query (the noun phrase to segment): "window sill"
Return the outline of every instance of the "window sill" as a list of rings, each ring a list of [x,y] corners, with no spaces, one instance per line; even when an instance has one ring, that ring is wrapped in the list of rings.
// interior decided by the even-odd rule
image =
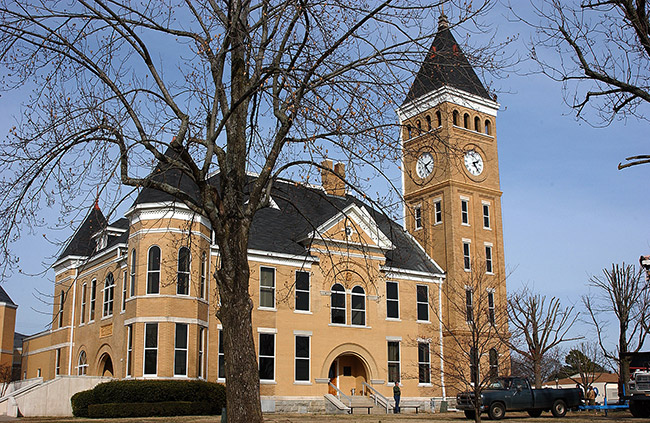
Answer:
[[[402,321],[401,318],[395,318],[388,317],[387,316],[386,321],[401,322]]]
[[[341,324],[331,323],[327,326],[334,327],[351,328],[370,329],[373,327],[369,326],[353,325]]]
[[[263,385],[275,385],[278,383],[274,380],[260,380],[260,384]]]
[[[257,310],[262,311],[271,311],[275,312],[278,310],[274,307],[261,307],[261,306],[257,308]]]
[[[418,387],[433,387],[433,384],[429,383],[418,383]]]
[[[101,321],[103,321],[113,318],[113,314],[106,316],[101,318]]]
[[[468,223],[461,223],[461,226],[469,227],[472,226]]]
[[[493,229],[490,227],[485,227],[484,225],[483,229],[486,230],[492,231],[491,230]]]
[[[294,385],[302,385],[304,386],[308,385],[312,385],[313,384],[309,381],[294,381]]]
[[[294,313],[300,314],[304,314],[309,315],[313,314],[313,312],[308,310],[294,310]]]
[[[444,222],[441,221],[440,222],[436,222],[435,221],[434,226],[440,225]]]
[[[486,272],[487,275],[494,275],[494,272]]]
[[[416,320],[416,323],[425,324],[431,324],[431,321],[429,320]]]

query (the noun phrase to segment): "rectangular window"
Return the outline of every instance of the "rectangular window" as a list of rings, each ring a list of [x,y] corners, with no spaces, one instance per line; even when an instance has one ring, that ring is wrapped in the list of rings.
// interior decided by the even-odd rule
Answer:
[[[295,310],[306,311],[310,311],[310,276],[309,272],[301,271],[295,271]]]
[[[133,352],[133,325],[127,325],[127,344],[126,367],[126,376],[129,377],[133,376],[132,368],[133,366],[133,360],[132,356]]]
[[[463,242],[463,258],[464,270],[469,271],[471,270],[470,249],[470,242],[464,241]]]
[[[145,323],[145,337],[144,360],[144,375],[157,375],[157,359],[158,337],[158,323]]]
[[[274,369],[275,357],[275,334],[263,333],[259,333],[259,377],[263,381],[274,381],[275,379]]]
[[[415,206],[414,209],[414,215],[415,229],[421,229],[422,227],[422,213],[421,206]]]
[[[134,297],[135,295],[136,277],[136,256],[135,249],[133,249],[132,252],[131,256],[130,277],[130,297]]]
[[[63,319],[64,307],[65,295],[64,291],[60,291],[60,304],[58,316],[58,326],[60,329],[63,325]]]
[[[492,246],[490,245],[485,245],[485,246],[486,273],[492,274],[493,272],[492,251]]]
[[[434,223],[437,224],[442,223],[442,202],[441,200],[437,200],[435,201],[434,202]]]
[[[187,376],[188,339],[188,324],[175,323],[175,334],[174,357],[174,376]]]
[[[81,301],[80,324],[85,322],[86,304],[87,289],[87,285],[85,282],[82,286]]]
[[[469,225],[469,200],[467,199],[461,199],[461,221],[463,225]]]
[[[127,271],[123,271],[123,286],[122,295],[121,312],[125,311],[127,294],[127,286],[128,282],[127,275]]]
[[[199,294],[200,298],[204,299],[205,297],[206,286],[207,264],[207,257],[205,252],[203,252],[202,255],[201,260],[200,279]]]
[[[429,321],[429,309],[428,286],[424,285],[416,285],[417,305],[417,321]]]
[[[393,281],[386,281],[386,291],[387,313],[387,318],[399,319],[399,300],[398,283]]]
[[[60,348],[55,350],[55,373],[56,375],[60,375],[61,365],[61,350]]]
[[[104,287],[103,292],[103,317],[108,317],[113,315],[113,311],[114,293],[115,283],[114,278],[112,272],[109,272],[106,278]]]
[[[273,308],[275,307],[275,269],[264,267],[260,267],[260,307]]]
[[[225,358],[224,347],[223,334],[223,330],[220,329],[218,332],[218,364],[217,375],[218,379],[225,379],[226,375],[225,370]]]
[[[91,280],[90,300],[89,321],[94,321],[95,315],[96,292],[97,283],[96,279]]]
[[[300,381],[304,382],[310,380],[310,336],[295,336],[295,381]]]
[[[488,313],[489,323],[494,324],[495,322],[495,310],[494,295],[494,291],[490,290],[488,292]]]
[[[472,322],[473,320],[473,293],[471,289],[467,287],[466,292],[466,318],[467,322]]]
[[[490,205],[486,203],[483,203],[483,225],[485,229],[489,229],[491,228],[490,223]]]
[[[430,359],[429,344],[424,342],[418,342],[418,357],[419,379],[419,384],[431,384],[431,370]]]
[[[400,341],[388,341],[388,382],[392,383],[400,381]]]
[[[205,353],[204,355],[205,341],[205,337],[206,329],[202,327],[199,327],[198,351],[198,355],[197,359],[198,363],[198,377],[205,380],[205,365],[204,361]]]

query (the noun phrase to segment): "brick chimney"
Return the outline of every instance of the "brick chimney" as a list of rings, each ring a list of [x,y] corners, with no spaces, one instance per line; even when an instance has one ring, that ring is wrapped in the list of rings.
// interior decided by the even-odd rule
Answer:
[[[322,185],[326,192],[331,195],[340,196],[345,196],[346,191],[345,180],[345,166],[343,163],[339,162],[334,165],[332,161],[326,158],[321,164],[324,169],[321,169]]]

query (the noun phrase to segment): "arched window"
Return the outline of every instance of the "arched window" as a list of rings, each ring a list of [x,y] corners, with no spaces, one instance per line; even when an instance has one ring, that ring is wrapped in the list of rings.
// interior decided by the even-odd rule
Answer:
[[[189,248],[185,247],[181,247],[178,252],[177,275],[177,295],[189,295],[190,268],[190,259],[191,257]]]
[[[412,129],[413,129],[409,124],[407,127],[407,139],[410,139],[412,135]]]
[[[437,112],[436,110],[437,127],[443,126],[442,125],[442,121],[441,112],[438,110]]]
[[[109,272],[106,277],[103,292],[103,317],[112,316],[113,312],[113,308],[114,292],[115,285],[113,273]]]
[[[365,292],[363,288],[359,286],[355,286],[352,290],[351,299],[351,324],[354,325],[365,326]]]
[[[490,377],[491,380],[497,379],[498,375],[498,354],[495,348],[489,350]]]
[[[346,324],[346,311],[345,290],[342,285],[337,283],[338,284],[333,285],[331,289],[330,301],[331,315],[331,323],[338,324]]]
[[[207,265],[207,259],[206,254],[204,251],[202,254],[201,261],[200,278],[199,293],[199,297],[201,298],[205,298],[206,283]]]
[[[459,114],[460,113],[456,110],[454,110],[452,114],[452,121],[454,126],[458,126]]]
[[[133,249],[131,255],[130,281],[130,297],[131,297],[135,296],[136,274],[136,253],[135,249]]]
[[[485,122],[484,129],[485,134],[490,135],[491,135],[491,123],[490,121],[486,119]]]
[[[78,375],[86,375],[88,366],[87,362],[87,358],[85,350],[82,350],[79,355],[77,370]]]
[[[468,113],[465,113],[463,117],[463,124],[464,128],[469,129],[470,122],[469,121],[470,117]]]
[[[474,129],[476,132],[480,132],[480,119],[479,117],[475,117],[474,122]]]
[[[63,315],[64,309],[65,295],[64,291],[60,291],[60,301],[58,319],[58,326],[60,329],[63,325]]]
[[[426,117],[427,129],[427,131],[431,131],[432,127],[431,120],[431,118],[428,114]]]
[[[159,294],[160,290],[160,262],[161,254],[159,246],[152,246],[149,250],[148,254],[147,277],[147,294]]]

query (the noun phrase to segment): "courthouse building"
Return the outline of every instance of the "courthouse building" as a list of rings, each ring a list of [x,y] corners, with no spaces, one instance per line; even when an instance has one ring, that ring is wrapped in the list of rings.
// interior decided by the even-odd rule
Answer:
[[[466,317],[454,311],[447,292],[474,271],[486,276],[492,304],[501,304],[506,299],[496,129],[497,103],[487,92],[457,44],[443,16],[438,32],[406,99],[398,110],[403,150],[404,226],[395,222],[368,203],[346,193],[344,183],[324,173],[322,188],[296,183],[276,182],[270,206],[257,213],[251,229],[249,248],[250,292],[253,303],[253,331],[257,346],[262,397],[269,398],[321,398],[335,387],[344,393],[358,395],[370,388],[391,397],[393,382],[401,380],[403,397],[428,398],[449,395],[445,379],[445,339],[467,328]],[[210,223],[164,193],[144,188],[124,217],[109,223],[98,206],[93,207],[54,265],[55,299],[51,329],[23,340],[23,377],[49,380],[59,375],[104,375],[119,378],[201,379],[225,382],[221,326],[214,314],[220,302],[211,276],[219,261],[219,249],[212,239]],[[192,184],[176,170],[158,171],[156,177],[186,187]],[[480,365],[503,366],[506,351],[496,349]],[[344,164],[325,162],[336,174],[345,175]],[[472,292],[468,290],[466,306],[472,308]]]

